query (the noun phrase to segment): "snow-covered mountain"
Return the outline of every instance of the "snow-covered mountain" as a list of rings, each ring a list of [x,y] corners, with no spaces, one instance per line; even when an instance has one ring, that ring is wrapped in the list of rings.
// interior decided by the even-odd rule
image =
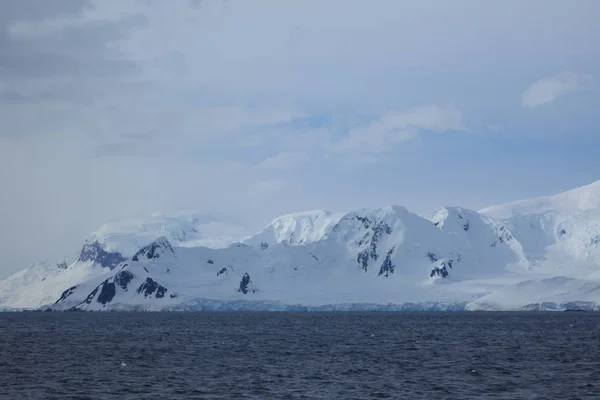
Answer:
[[[250,245],[260,245],[264,243],[270,245],[284,243],[292,245],[299,245],[312,243],[324,239],[330,231],[339,221],[343,217],[344,213],[332,213],[326,210],[315,210],[306,212],[284,215],[275,219],[259,233],[251,236],[243,242]]]
[[[173,213],[168,215],[155,214],[145,218],[132,218],[103,225],[85,240],[80,251],[70,261],[66,259],[56,263],[38,262],[0,281],[0,308],[37,308],[54,302],[65,288],[98,276],[102,276],[113,270],[120,263],[128,259],[140,249],[160,237],[164,237],[175,245],[183,247],[203,246],[213,248],[223,248],[248,234],[239,227],[204,215],[193,213]]]
[[[210,219],[192,215],[166,216],[160,215],[103,226],[88,239],[74,263],[36,264],[0,282],[0,308],[49,308],[59,310],[251,310],[342,309],[465,309],[472,310],[597,308],[600,304],[600,181],[590,185],[554,196],[491,207],[478,212],[458,207],[443,207],[425,218],[398,206],[344,213],[313,211],[287,215],[277,218],[256,234],[244,237],[241,231],[224,226],[220,240],[210,239],[206,233]]]
[[[91,258],[104,256],[108,258],[105,262],[101,262],[102,266],[107,266],[125,255],[133,254],[142,247],[159,237],[165,237],[175,245],[185,247],[202,246],[218,248],[226,246],[244,236],[246,232],[240,228],[200,214],[186,213],[169,215],[155,214],[148,218],[133,218],[104,225],[90,236],[86,243],[91,252],[89,256],[84,255],[85,248],[80,258]],[[113,255],[104,255],[102,251],[106,252]]]
[[[501,222],[508,228],[523,247],[525,256],[532,265],[541,270],[575,274],[582,273],[584,277],[599,270],[600,262],[600,180],[589,185],[571,190],[557,195],[521,201],[505,205],[489,207],[480,211],[481,214]]]

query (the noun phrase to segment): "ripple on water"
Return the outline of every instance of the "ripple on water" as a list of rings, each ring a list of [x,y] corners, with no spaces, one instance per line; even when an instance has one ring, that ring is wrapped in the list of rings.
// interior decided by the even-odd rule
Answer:
[[[446,399],[483,397],[487,399],[525,398],[600,398],[600,314],[584,313],[314,313],[2,313],[0,319],[0,399],[82,398],[105,399],[174,398],[323,399],[381,398]]]

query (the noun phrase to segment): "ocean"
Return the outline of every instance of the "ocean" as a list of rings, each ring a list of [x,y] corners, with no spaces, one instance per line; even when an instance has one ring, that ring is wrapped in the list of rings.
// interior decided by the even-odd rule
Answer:
[[[88,313],[27,312],[23,313],[0,313],[0,399],[494,399],[600,399],[600,313],[575,312],[471,313],[459,312],[337,313],[286,312],[242,313],[140,313],[128,312]]]

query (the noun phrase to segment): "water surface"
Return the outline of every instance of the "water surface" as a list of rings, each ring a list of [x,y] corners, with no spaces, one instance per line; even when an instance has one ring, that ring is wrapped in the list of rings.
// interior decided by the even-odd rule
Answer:
[[[553,399],[600,398],[600,313],[423,313],[0,313],[0,399],[364,399],[373,398],[418,399]]]

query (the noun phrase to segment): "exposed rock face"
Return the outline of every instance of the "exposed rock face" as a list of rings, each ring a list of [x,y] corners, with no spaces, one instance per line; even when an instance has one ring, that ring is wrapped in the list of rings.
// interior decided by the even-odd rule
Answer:
[[[167,290],[167,289],[150,278],[146,278],[145,282],[141,284],[137,291],[138,294],[143,294],[145,298],[152,296],[155,292],[154,298],[163,298]]]
[[[98,292],[100,289],[101,285],[99,285],[91,292],[81,304],[91,304],[93,300],[96,296]]]
[[[248,273],[245,273],[241,280],[238,291],[243,292],[241,293],[246,294],[249,292],[248,285],[252,282]]]
[[[383,263],[378,274],[380,276],[390,277],[389,276],[389,274],[393,274],[394,272],[395,266],[391,261],[391,257],[395,249],[396,248],[391,248],[393,249],[389,250]]]
[[[497,246],[497,242],[502,243],[508,242],[512,240],[513,238],[512,234],[503,226],[500,226],[498,240],[493,242],[490,247],[495,247]]]
[[[128,271],[120,271],[120,272],[116,274],[114,278],[114,282],[120,286],[123,290],[127,291],[128,289],[128,285],[134,277],[132,273]]]
[[[376,220],[367,216],[355,215],[351,218],[360,222],[363,228],[367,230],[363,237],[355,244],[362,249],[357,255],[356,261],[364,272],[368,272],[369,260],[377,261],[380,256],[378,252],[379,243],[384,234],[389,235],[393,232],[391,228],[386,222]],[[334,227],[334,231],[338,229],[339,224]]]
[[[78,260],[84,262],[91,261],[102,266],[103,267],[113,269],[120,263],[127,259],[118,252],[107,252],[99,242],[95,241],[90,243],[85,243],[82,249]]]
[[[443,276],[441,277],[445,278],[448,276],[448,272],[445,266],[441,267],[443,268],[435,267],[431,270],[430,277],[439,276]]]
[[[132,258],[133,261],[139,261],[144,257],[148,259],[148,260],[160,258],[161,253],[168,251],[174,254],[174,251],[169,241],[163,238],[155,241],[149,245],[144,247],[137,252]],[[162,252],[158,251],[162,249]]]
[[[98,294],[97,302],[104,305],[112,301],[116,293],[116,289],[115,284],[114,282],[110,282],[106,281],[102,284],[102,288],[99,295]]]
[[[358,254],[357,257],[357,261],[361,267],[366,273],[368,269],[368,266],[369,254],[367,250],[364,250]]]
[[[55,305],[61,302],[66,300],[69,296],[77,290],[78,286],[76,285],[77,286],[73,286],[67,289],[63,292],[58,300],[54,303]]]
[[[80,305],[85,303],[86,304],[91,304],[95,297],[97,302],[104,305],[111,302],[116,294],[116,289],[115,284],[110,277],[104,281],[93,290]],[[96,295],[98,295],[97,299]]]
[[[434,267],[431,271],[430,273],[430,277],[439,276],[443,277],[441,278],[446,278],[449,274],[448,268],[452,270],[453,264],[453,260],[448,260],[446,261],[442,261],[439,266],[440,267]]]

